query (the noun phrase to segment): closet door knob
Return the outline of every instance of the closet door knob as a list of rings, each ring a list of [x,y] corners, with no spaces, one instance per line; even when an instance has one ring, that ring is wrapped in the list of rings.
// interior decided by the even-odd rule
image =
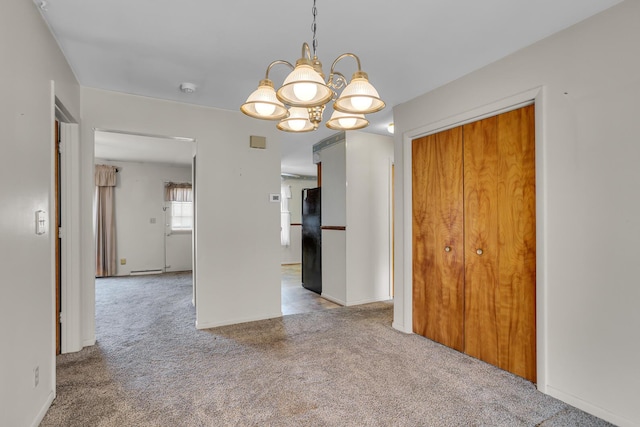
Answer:
[[[451,251],[451,247],[449,246],[445,246],[444,250],[446,251],[444,252],[449,252]]]
[[[483,250],[481,249],[477,249],[476,252],[478,255],[482,255],[483,254]]]

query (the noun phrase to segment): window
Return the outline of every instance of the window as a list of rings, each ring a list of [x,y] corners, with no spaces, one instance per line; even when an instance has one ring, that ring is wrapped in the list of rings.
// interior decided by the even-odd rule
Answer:
[[[165,201],[170,203],[167,207],[169,215],[168,226],[171,232],[185,232],[193,230],[193,192],[191,183],[179,183],[167,182],[165,185]]]
[[[180,202],[172,201],[170,208],[170,225],[171,231],[191,231],[193,227],[193,202]]]

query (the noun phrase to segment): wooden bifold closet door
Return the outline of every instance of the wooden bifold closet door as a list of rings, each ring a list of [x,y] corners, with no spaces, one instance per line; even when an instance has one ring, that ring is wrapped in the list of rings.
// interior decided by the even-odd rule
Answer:
[[[417,333],[460,351],[464,351],[464,274],[463,231],[463,160],[462,129],[456,128],[413,141],[412,156],[414,165],[412,178],[413,200],[413,330]]]
[[[415,140],[412,147],[413,221],[413,330],[417,333],[535,382],[536,377],[535,280],[535,163],[534,106],[530,105],[513,111]]]

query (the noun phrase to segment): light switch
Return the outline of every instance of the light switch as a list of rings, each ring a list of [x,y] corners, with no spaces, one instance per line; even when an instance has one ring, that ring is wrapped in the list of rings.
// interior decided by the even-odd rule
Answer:
[[[37,212],[36,210],[36,222],[35,231],[37,235],[40,235],[45,234],[46,230],[47,221],[46,212],[42,210],[38,210]]]
[[[150,224],[155,224],[156,222],[156,218],[150,218]]]

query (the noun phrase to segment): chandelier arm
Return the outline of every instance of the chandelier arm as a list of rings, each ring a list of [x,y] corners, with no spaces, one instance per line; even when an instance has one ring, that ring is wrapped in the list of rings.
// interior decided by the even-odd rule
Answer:
[[[334,69],[337,63],[341,60],[346,57],[351,57],[355,59],[357,63],[358,72],[359,71],[361,71],[361,65],[360,60],[358,56],[352,53],[344,53],[337,57],[334,61],[332,65],[330,70],[330,74],[335,74]]]
[[[330,74],[329,79],[327,85],[334,89],[340,89],[346,85],[347,84],[347,80],[345,76],[341,73],[337,71],[335,71]],[[333,78],[336,77],[335,79]]]
[[[275,60],[277,61],[273,61],[268,67],[265,74],[265,79],[269,79],[269,73],[272,67],[276,65],[281,64],[286,65],[293,70],[294,68],[294,66],[292,64],[285,60]]]

